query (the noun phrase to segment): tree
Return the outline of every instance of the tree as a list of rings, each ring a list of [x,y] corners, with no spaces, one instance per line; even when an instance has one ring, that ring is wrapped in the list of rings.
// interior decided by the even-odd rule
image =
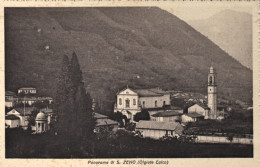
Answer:
[[[150,120],[150,117],[149,112],[144,110],[144,111],[139,112],[134,116],[134,120],[137,122],[139,122],[139,120]]]
[[[62,61],[61,70],[58,76],[57,89],[55,99],[55,110],[57,117],[57,122],[55,127],[58,132],[62,134],[65,133],[69,134],[70,133],[71,125],[71,118],[73,106],[73,97],[71,96],[72,84],[70,66],[68,56],[65,55]]]
[[[93,116],[92,105],[92,100],[90,95],[86,91],[82,79],[82,75],[76,54],[74,52],[71,62],[69,60],[67,56],[64,56],[62,61],[61,70],[58,77],[58,82],[56,94],[55,99],[55,108],[57,116],[56,121],[54,126],[58,133],[60,137],[61,143],[64,143],[66,148],[71,156],[72,157],[77,156],[77,158],[80,154],[79,152],[86,143],[91,143],[95,126],[95,120]]]
[[[77,56],[75,52],[73,52],[73,53],[70,64],[71,75],[72,85],[72,95],[75,96],[77,92],[77,88],[81,85],[83,84],[83,82],[82,71],[81,71]]]

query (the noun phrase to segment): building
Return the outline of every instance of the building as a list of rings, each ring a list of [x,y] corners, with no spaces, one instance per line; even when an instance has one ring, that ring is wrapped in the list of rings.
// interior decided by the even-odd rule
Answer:
[[[94,117],[96,120],[95,133],[99,133],[103,130],[112,131],[114,132],[117,131],[119,125],[118,122],[112,120],[108,118],[109,117],[98,113],[94,113]]]
[[[28,87],[24,88],[22,88],[18,89],[18,94],[24,93],[25,94],[36,94],[36,88]]]
[[[176,122],[166,122],[148,121],[138,121],[140,122],[136,123],[136,132],[140,132],[143,137],[147,137],[157,139],[161,138],[165,136],[170,136],[181,135],[183,130],[183,128],[180,123]]]
[[[8,115],[9,116],[12,115],[18,117],[20,119],[19,122],[19,127],[23,127],[21,128],[26,129],[28,128],[28,122],[29,124],[28,119],[29,117],[35,109],[34,107],[21,107],[19,108],[15,108],[10,111],[6,114],[7,118],[9,119]],[[7,124],[9,122],[14,122],[12,121],[8,121],[7,120],[6,124],[10,126],[10,124]]]
[[[18,99],[15,93],[11,91],[5,91],[5,107],[10,108],[14,107],[15,105],[16,103],[17,105]]]
[[[35,133],[38,133],[36,134],[47,132],[49,129],[49,125],[48,120],[45,113],[41,112],[39,112],[36,117],[35,120]]]
[[[197,113],[204,116],[204,119],[209,119],[210,112],[210,108],[206,105],[202,103],[197,103],[195,104],[191,105],[193,106],[188,107],[188,113]]]
[[[49,97],[22,97],[24,98],[19,98],[18,102],[20,103],[24,103],[30,105],[28,106],[32,106],[35,102],[42,102],[47,101],[50,105],[53,101],[53,98]]]
[[[217,92],[216,77],[216,73],[213,67],[210,67],[210,71],[208,75],[208,98],[207,96],[208,100],[208,106],[210,109],[210,113],[209,118],[212,119],[217,119]]]
[[[149,109],[153,110],[157,110],[161,109],[165,106],[170,105],[170,94],[158,88],[148,89],[131,89],[127,87],[118,93],[117,94],[117,101],[114,108],[114,112],[121,112],[124,116],[125,114],[126,118],[132,121],[134,120],[134,116],[143,109],[149,111]]]
[[[6,115],[5,118],[5,122],[6,128],[16,128],[20,127],[20,118],[18,116],[14,115]]]
[[[159,112],[155,114],[154,113],[151,117],[151,120],[159,122],[180,122],[181,120],[181,115],[183,114],[183,110],[177,111],[179,110],[167,110],[163,112]]]
[[[182,115],[181,118],[181,119],[183,123],[192,122],[200,121],[204,119],[204,116],[195,112],[193,113],[187,113]]]

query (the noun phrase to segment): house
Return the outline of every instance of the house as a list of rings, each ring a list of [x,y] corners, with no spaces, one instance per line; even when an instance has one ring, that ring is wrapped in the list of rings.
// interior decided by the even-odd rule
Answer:
[[[53,101],[54,100],[50,97],[22,97],[24,98],[19,98],[19,103],[24,103],[30,105],[28,106],[32,106],[35,102],[42,102],[47,101],[50,105]]]
[[[143,137],[147,137],[157,139],[161,138],[164,136],[170,136],[181,135],[183,130],[183,128],[180,123],[176,122],[166,122],[148,121],[143,121],[143,120],[136,123],[136,132],[140,132]]]
[[[181,121],[181,116],[183,113],[182,109],[181,111],[171,110],[167,110],[163,112],[159,112],[157,113],[152,115],[151,118],[151,119],[156,121],[159,122],[172,122]]]
[[[126,118],[132,121],[134,120],[134,116],[143,109],[147,110],[152,109],[161,109],[165,106],[170,104],[170,93],[164,91],[158,88],[146,89],[131,89],[128,87],[117,93],[117,100],[115,104],[114,111],[114,113],[119,112],[120,112],[127,117]]]
[[[28,123],[28,120],[29,116],[33,113],[31,112],[35,110],[35,108],[33,107],[21,107],[19,108],[15,108],[10,111],[5,115],[8,116],[12,115],[18,117],[20,119],[19,122],[19,127],[22,127],[23,129],[27,129],[29,121]],[[8,117],[7,117],[8,119],[10,118]],[[8,125],[10,126],[9,123]]]
[[[94,115],[94,117],[96,120],[95,133],[99,133],[100,132],[104,129],[110,131],[115,131],[113,132],[117,131],[119,125],[118,122],[112,120],[108,118],[109,117],[95,112]]]
[[[187,122],[194,122],[199,121],[204,119],[204,115],[198,114],[200,113],[193,112],[191,113],[187,113],[182,115],[181,118],[182,122],[186,123]]]
[[[194,104],[192,106],[188,107],[188,113],[197,113],[204,116],[204,119],[209,119],[209,114],[210,116],[209,111],[210,113],[210,108],[206,105],[202,103],[198,103]]]
[[[11,91],[5,91],[5,107],[10,108],[14,107],[14,106],[18,101],[18,99],[15,93]]]
[[[36,88],[28,87],[24,87],[26,88],[22,88],[18,89],[18,94],[22,93],[27,94],[36,94]]]
[[[6,115],[5,118],[5,123],[7,127],[5,128],[16,128],[20,127],[20,118],[18,116],[14,115]]]

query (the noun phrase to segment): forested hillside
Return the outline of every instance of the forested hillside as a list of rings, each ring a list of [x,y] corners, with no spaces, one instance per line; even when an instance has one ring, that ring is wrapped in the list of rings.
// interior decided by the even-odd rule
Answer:
[[[117,91],[128,85],[134,88],[160,87],[164,89],[174,89],[207,93],[207,74],[211,64],[217,72],[218,95],[242,100],[248,102],[252,100],[252,71],[242,65],[204,36],[190,26],[173,15],[159,8],[135,7],[128,8],[9,8],[5,8],[5,51],[6,89],[14,91],[21,87],[33,86],[37,88],[40,95],[54,96],[57,74],[60,68],[61,61],[64,54],[71,56],[74,50],[78,57],[83,74],[86,90],[101,104],[108,104],[106,109],[111,109]]]

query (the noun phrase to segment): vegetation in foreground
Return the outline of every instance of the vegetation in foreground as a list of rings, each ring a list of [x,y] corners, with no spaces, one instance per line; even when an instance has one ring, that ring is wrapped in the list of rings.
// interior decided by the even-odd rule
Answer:
[[[6,158],[141,158],[187,158],[196,157],[200,158],[207,157],[253,157],[253,145],[229,144],[220,144],[192,143],[184,140],[180,141],[174,140],[155,140],[147,138],[141,138],[125,131],[120,130],[115,134],[96,136],[92,139],[88,139],[76,141],[70,140],[70,148],[67,147],[68,144],[66,140],[60,136],[56,136],[48,133],[39,135],[32,135],[19,129],[6,129]]]

